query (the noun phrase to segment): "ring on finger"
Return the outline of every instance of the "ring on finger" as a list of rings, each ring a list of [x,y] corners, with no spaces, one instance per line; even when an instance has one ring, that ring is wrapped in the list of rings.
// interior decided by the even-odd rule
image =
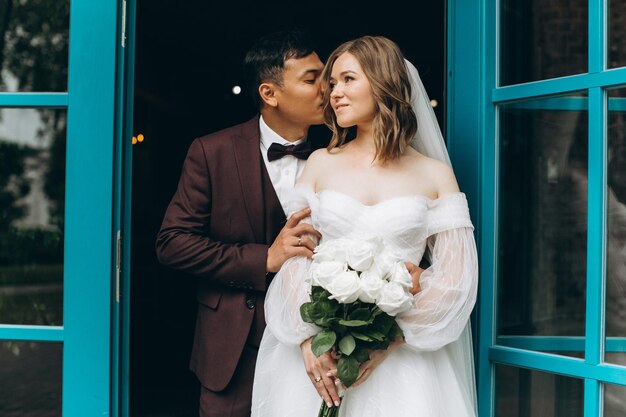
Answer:
[[[318,376],[314,379],[316,383],[319,383],[322,379],[322,377],[320,376]]]
[[[302,237],[300,235],[298,238],[297,246],[301,246],[302,241]]]

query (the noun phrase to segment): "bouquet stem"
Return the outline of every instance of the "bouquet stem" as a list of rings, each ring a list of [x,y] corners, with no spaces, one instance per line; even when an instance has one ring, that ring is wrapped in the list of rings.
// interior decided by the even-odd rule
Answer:
[[[322,401],[318,415],[318,417],[338,417],[339,413],[339,410],[340,406],[336,406],[328,407],[325,401]]]

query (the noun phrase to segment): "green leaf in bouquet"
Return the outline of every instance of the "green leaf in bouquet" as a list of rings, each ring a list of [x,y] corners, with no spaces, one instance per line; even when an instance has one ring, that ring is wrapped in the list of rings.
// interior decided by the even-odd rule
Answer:
[[[342,356],[339,360],[337,364],[338,376],[344,386],[349,387],[355,382],[358,376],[359,368],[359,362],[355,358]]]
[[[382,341],[386,339],[386,335],[374,329],[369,329],[364,333],[374,341]]]
[[[301,317],[305,322],[309,323],[313,323],[314,319],[312,318],[311,311],[314,305],[310,302],[306,303],[305,303],[300,306],[300,313]]]
[[[320,286],[313,286],[311,292],[311,300],[315,302],[323,299],[327,299],[330,295],[330,293],[322,287]]]
[[[370,346],[371,349],[376,350],[385,350],[389,347],[391,340],[389,339],[385,339],[385,340],[377,342],[372,343]]]
[[[320,332],[313,338],[311,346],[313,353],[318,357],[332,348],[336,342],[337,336],[335,332],[326,330]]]
[[[366,308],[359,308],[349,313],[348,318],[351,320],[368,322],[369,324],[371,321],[371,317],[372,315],[370,309]]]
[[[388,333],[389,336],[388,336],[391,341],[397,337],[404,337],[403,331],[401,329],[398,324],[394,321],[393,325]]]
[[[372,338],[360,332],[354,331],[350,331],[350,333],[354,338],[367,342],[372,342],[373,340]]]
[[[356,347],[351,356],[355,358],[359,363],[363,363],[369,360],[370,358],[368,350],[360,346],[356,346]]]
[[[320,312],[325,316],[329,316],[334,315],[337,310],[338,310],[340,306],[339,303],[334,300],[319,300],[316,304]]]
[[[390,331],[393,326],[397,324],[394,318],[386,314],[382,314],[377,316],[376,316],[373,322],[372,328],[381,333],[387,335]]]
[[[339,341],[339,342],[338,346],[341,353],[347,356],[352,354],[356,346],[356,342],[353,336],[349,334],[345,336]]]
[[[365,326],[369,324],[367,321],[357,320],[340,320],[337,322],[341,325],[348,327],[356,327]]]
[[[313,323],[323,328],[328,328],[333,323],[337,320],[333,313],[325,312],[320,309],[317,305],[312,316],[313,320]]]
[[[362,330],[363,334],[369,338],[369,341],[373,341],[380,342],[380,341],[385,340],[385,335],[375,329],[369,327],[366,329]]]
[[[325,300],[320,300],[315,302],[305,303],[301,306],[301,315],[304,321],[316,324],[321,327],[328,327],[333,320],[335,320],[335,313],[338,308]]]
[[[376,317],[384,313],[377,305],[372,311],[372,317]]]

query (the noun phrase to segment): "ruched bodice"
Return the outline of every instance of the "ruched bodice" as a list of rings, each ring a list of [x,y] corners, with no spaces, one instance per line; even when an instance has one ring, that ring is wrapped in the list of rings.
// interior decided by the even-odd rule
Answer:
[[[464,227],[472,227],[464,193],[451,193],[435,199],[420,195],[407,195],[392,197],[375,204],[368,205],[345,193],[331,189],[325,189],[315,193],[308,185],[298,185],[294,192],[294,197],[290,206],[290,213],[307,206],[312,208],[311,223],[322,235],[322,239],[331,239],[356,235],[371,235],[379,237],[400,257],[408,261],[418,264],[425,250],[428,237],[449,228]]]
[[[312,223],[322,235],[322,239],[332,239],[354,235],[373,235],[381,238],[388,247],[401,258],[418,264],[426,246],[427,229],[425,220],[429,204],[428,198],[418,196],[404,196],[392,198],[373,205],[365,205],[348,195],[328,188],[316,194],[319,201],[318,210],[312,213]]]

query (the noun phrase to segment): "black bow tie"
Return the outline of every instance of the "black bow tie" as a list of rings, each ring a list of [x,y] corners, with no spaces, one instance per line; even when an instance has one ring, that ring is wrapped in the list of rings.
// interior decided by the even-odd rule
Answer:
[[[281,158],[286,155],[291,155],[296,157],[300,159],[307,159],[312,151],[310,144],[307,140],[297,145],[283,145],[276,143],[272,143],[267,152],[268,158],[269,161],[273,161]]]

